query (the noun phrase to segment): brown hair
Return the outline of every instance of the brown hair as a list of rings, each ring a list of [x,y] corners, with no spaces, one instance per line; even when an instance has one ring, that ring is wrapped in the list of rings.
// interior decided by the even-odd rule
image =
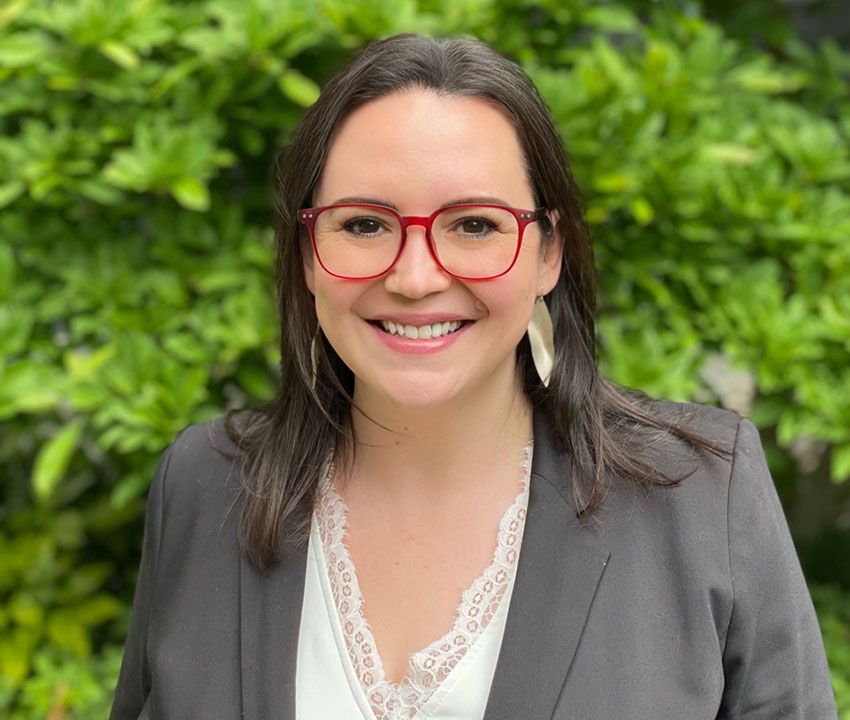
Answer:
[[[466,38],[436,38],[404,33],[368,45],[326,84],[318,100],[306,113],[277,162],[275,215],[278,303],[281,322],[281,383],[278,397],[260,406],[227,411],[223,423],[240,463],[239,521],[241,550],[256,568],[265,568],[284,557],[284,541],[307,538],[308,513],[289,530],[287,521],[311,506],[322,463],[331,447],[342,462],[352,462],[356,445],[351,422],[353,404],[354,375],[319,332],[318,373],[315,390],[311,386],[311,342],[318,325],[313,297],[305,282],[301,252],[310,251],[295,217],[298,209],[309,207],[336,129],[347,115],[368,101],[413,87],[454,95],[471,96],[494,103],[512,120],[524,155],[526,172],[537,205],[558,213],[558,230],[565,241],[561,276],[545,300],[553,321],[556,353],[549,387],[542,385],[534,367],[527,336],[517,345],[517,369],[530,402],[543,410],[562,449],[570,452],[577,513],[586,516],[600,505],[612,473],[645,486],[677,484],[684,478],[670,478],[641,458],[649,444],[677,437],[692,447],[723,455],[729,454],[713,442],[652,411],[651,400],[644,393],[615,384],[600,375],[596,353],[596,277],[590,235],[584,219],[579,194],[564,148],[545,102],[521,68],[480,41]],[[543,242],[551,242],[555,235],[543,225]]]

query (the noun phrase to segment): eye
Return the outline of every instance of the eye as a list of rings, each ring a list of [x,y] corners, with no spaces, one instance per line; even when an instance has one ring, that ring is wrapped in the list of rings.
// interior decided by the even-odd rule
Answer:
[[[495,226],[487,219],[480,217],[470,217],[462,219],[458,222],[458,226],[461,231],[470,235],[480,235],[493,230]]]
[[[342,226],[346,231],[358,235],[367,235],[376,234],[382,229],[382,224],[380,220],[372,217],[364,216],[349,220]]]

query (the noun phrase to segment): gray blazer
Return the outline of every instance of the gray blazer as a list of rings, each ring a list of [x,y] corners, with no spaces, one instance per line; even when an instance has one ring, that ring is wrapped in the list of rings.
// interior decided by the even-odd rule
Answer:
[[[835,719],[836,710],[817,619],[754,425],[735,413],[703,406],[659,403],[668,412],[695,411],[690,427],[734,447],[734,461],[701,455],[695,470],[679,487],[644,490],[615,480],[595,521],[579,522],[574,511],[568,457],[556,450],[548,423],[536,409],[533,422],[535,440],[528,511],[513,594],[484,720],[584,720]],[[208,434],[231,449],[219,419],[186,427],[164,452],[149,491],[142,558],[123,661],[110,720],[295,720],[295,663],[304,586],[306,550],[303,546],[269,572],[256,572],[240,554],[231,494],[238,484],[238,469],[210,447]],[[681,444],[670,442],[657,460],[674,473],[690,462]]]

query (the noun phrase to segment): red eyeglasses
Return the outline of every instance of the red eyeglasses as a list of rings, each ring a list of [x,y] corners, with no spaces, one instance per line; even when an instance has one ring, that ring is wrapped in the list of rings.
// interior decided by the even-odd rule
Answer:
[[[391,269],[400,256],[407,238],[407,227],[417,224],[425,228],[428,245],[435,262],[448,274],[466,280],[490,280],[505,274],[514,266],[519,253],[525,228],[530,224],[545,217],[546,208],[530,210],[513,208],[495,204],[462,204],[448,206],[437,210],[429,216],[403,216],[386,206],[356,203],[332,205],[299,210],[297,217],[309,230],[316,257],[325,271],[334,276],[345,279],[362,280],[378,277]]]

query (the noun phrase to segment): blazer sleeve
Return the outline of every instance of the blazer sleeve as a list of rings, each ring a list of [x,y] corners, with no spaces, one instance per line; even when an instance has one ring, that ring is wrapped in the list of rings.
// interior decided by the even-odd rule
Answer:
[[[147,653],[147,635],[151,604],[155,590],[156,563],[160,545],[165,480],[174,444],[174,440],[166,449],[161,456],[147,496],[142,552],[123,657],[112,705],[109,720],[135,720],[148,717],[147,701],[150,689],[150,675]]]
[[[738,426],[728,496],[728,538],[733,604],[723,655],[725,686],[718,718],[741,720],[836,720],[837,713],[821,634],[813,605],[779,499],[767,465],[758,431],[751,421],[743,417]]]

